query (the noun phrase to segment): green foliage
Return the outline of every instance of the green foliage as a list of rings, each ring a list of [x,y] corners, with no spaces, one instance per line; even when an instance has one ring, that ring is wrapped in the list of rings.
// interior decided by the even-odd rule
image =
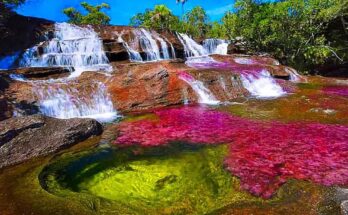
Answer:
[[[4,5],[9,8],[14,8],[24,3],[26,1],[24,0],[0,0],[0,5],[2,7],[1,5]]]
[[[13,14],[12,10],[14,9],[25,2],[25,0],[0,0],[0,26],[4,25],[4,24],[10,15],[11,14]]]
[[[130,23],[133,26],[149,28],[159,30],[167,30],[187,33],[193,36],[198,37],[203,37],[207,31],[209,26],[207,23],[208,18],[204,9],[200,7],[196,7],[184,14],[183,18],[181,19],[173,14],[169,8],[164,5],[156,5],[153,10],[148,9],[143,13],[139,13],[132,17]]]
[[[143,13],[139,13],[131,19],[131,25],[162,30],[170,30],[189,34],[195,37],[226,38],[232,39],[242,38],[247,50],[252,53],[268,52],[280,60],[284,63],[291,65],[302,71],[311,69],[321,64],[329,63],[338,63],[348,60],[348,2],[340,0],[284,0],[264,3],[264,1],[256,0],[237,0],[235,4],[235,8],[234,12],[227,12],[220,22],[215,22],[209,23],[209,19],[204,9],[200,7],[196,7],[186,13],[180,18],[176,16],[164,5],[158,5],[153,9],[148,9]],[[185,1],[178,1],[178,3],[186,4]]]
[[[195,7],[190,11],[189,11],[184,15],[183,20],[183,21],[185,32],[195,37],[204,37],[205,34],[207,29],[207,25],[206,23],[208,19],[207,15],[205,11],[202,7],[198,6],[196,7]]]
[[[148,9],[143,13],[139,13],[131,18],[131,20],[130,25],[143,27],[150,28],[158,30],[178,30],[180,25],[180,21],[178,17],[174,16],[169,8],[168,8],[164,5],[156,5],[153,10]]]
[[[340,0],[309,0],[305,1],[301,0],[291,0],[281,1],[274,3],[263,3],[253,0],[238,0],[235,5],[236,9],[236,13],[226,13],[222,21],[227,31],[227,36],[231,39],[241,35],[247,45],[248,50],[255,52],[267,52],[272,54],[284,62],[303,70],[309,69],[315,65],[322,64],[330,60],[338,62],[342,60],[338,49],[333,43],[334,41],[330,40],[330,31],[328,27],[333,21],[340,17],[344,17],[344,11],[348,8],[346,3]]]
[[[227,33],[227,29],[225,28],[224,24],[222,24],[218,22],[213,22],[208,25],[208,29],[206,34],[205,36],[209,38],[226,38]]]
[[[75,24],[92,24],[99,25],[97,24],[105,25],[109,24],[110,20],[110,17],[102,11],[100,10],[105,9],[110,9],[110,7],[108,4],[104,3],[94,6],[91,5],[86,2],[82,2],[81,5],[87,12],[85,15],[78,11],[74,8],[70,7],[63,10],[64,14],[68,16],[69,18],[69,22]]]

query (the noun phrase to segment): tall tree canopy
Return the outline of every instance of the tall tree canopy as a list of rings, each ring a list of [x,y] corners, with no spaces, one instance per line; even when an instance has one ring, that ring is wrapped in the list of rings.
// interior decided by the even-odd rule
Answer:
[[[98,24],[105,25],[109,24],[110,20],[110,17],[101,10],[106,9],[110,9],[110,7],[108,4],[104,3],[94,6],[91,5],[86,2],[82,2],[81,5],[87,12],[88,13],[84,14],[78,11],[74,8],[72,7],[64,9],[63,11],[69,18],[69,22],[75,24],[93,24],[97,25]]]
[[[262,3],[256,0],[238,0],[235,5],[236,9],[236,13],[226,13],[223,20],[229,38],[233,38],[240,36],[244,38],[249,50],[257,52],[267,52],[272,54],[285,62],[298,68],[304,70],[312,66],[325,63],[328,61],[343,61],[345,55],[341,47],[338,46],[337,42],[347,48],[347,41],[337,41],[337,36],[333,37],[329,27],[331,23],[336,22],[338,18],[346,17],[345,12],[347,8],[347,4],[340,0],[309,0],[305,1],[301,0],[289,0],[272,3]],[[345,31],[341,26],[340,35]]]

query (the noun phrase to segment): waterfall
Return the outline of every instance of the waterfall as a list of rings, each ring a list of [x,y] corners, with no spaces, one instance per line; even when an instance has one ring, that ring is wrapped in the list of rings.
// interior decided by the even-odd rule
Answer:
[[[286,94],[286,93],[282,88],[272,77],[268,71],[264,70],[259,74],[241,74],[241,80],[244,87],[244,88],[248,90],[252,96],[254,96],[258,98],[273,98],[282,96]]]
[[[141,62],[143,61],[141,56],[140,53],[131,48],[123,39],[120,35],[118,38],[119,43],[120,41],[126,49],[128,53],[130,61],[135,62]]]
[[[220,39],[207,39],[203,41],[203,46],[205,50],[206,50],[208,54],[214,54],[227,55],[228,47],[228,46],[230,43],[229,41]]]
[[[27,67],[53,67],[60,66],[73,68],[74,72],[69,77],[77,77],[84,71],[111,71],[112,67],[108,64],[108,60],[103,50],[103,46],[102,42],[95,31],[90,27],[86,27],[84,28],[66,23],[56,23],[55,25],[54,38],[37,46],[29,49],[23,54],[20,66]]]
[[[96,82],[89,85],[86,89],[78,90],[70,85],[72,83],[59,83],[43,85],[34,87],[37,96],[39,100],[39,104],[40,112],[48,116],[64,119],[79,117],[77,118],[94,118],[101,122],[111,121],[117,117],[117,112],[114,110],[112,102],[104,84],[100,82]]]
[[[160,51],[156,41],[152,36],[150,32],[144,29],[139,29],[141,30],[136,29],[138,30],[135,30],[135,34],[138,38],[142,49],[146,54],[146,61],[156,61],[161,59],[160,55]]]
[[[208,55],[208,53],[204,48],[204,47],[196,42],[191,38],[187,35],[182,33],[179,33],[177,34],[178,38],[184,47],[185,55],[187,58],[192,57],[197,57],[205,55]]]
[[[182,93],[183,101],[184,105],[188,105],[189,104],[188,95],[188,91],[186,87],[182,89]]]
[[[157,32],[153,31],[152,33],[156,39],[157,40],[160,42],[161,48],[163,54],[163,58],[161,59],[166,59],[164,60],[170,59],[169,50],[167,43],[164,39],[162,39],[160,35]]]
[[[221,103],[218,101],[210,90],[204,86],[204,85],[201,81],[194,79],[194,77],[189,74],[185,72],[181,72],[179,75],[179,78],[184,81],[191,86],[191,87],[198,96],[199,98],[199,103],[214,105]]]
[[[302,78],[300,74],[298,74],[298,73],[295,69],[288,67],[285,68],[286,72],[288,72],[290,76],[290,81],[295,82],[300,82],[301,78]]]
[[[20,64],[27,67],[55,67],[60,66],[73,68],[71,75],[67,78],[52,80],[44,80],[32,81],[23,79],[20,77],[11,77],[21,81],[25,81],[33,85],[33,94],[37,97],[40,110],[41,113],[49,116],[63,119],[79,117],[80,118],[93,118],[103,122],[114,120],[117,116],[117,112],[114,110],[113,105],[105,85],[99,81],[95,81],[82,87],[78,80],[73,79],[79,76],[85,71],[101,71],[108,72],[112,70],[104,51],[102,42],[95,31],[90,27],[81,27],[65,23],[56,23],[53,39],[42,43],[35,47],[28,49],[23,55]]]
[[[171,52],[172,54],[171,58],[174,59],[176,59],[175,48],[174,50],[173,44],[168,41],[168,39],[165,40],[170,44],[171,48]]]
[[[243,83],[242,83],[240,78],[238,78],[235,76],[231,76],[231,81],[233,88],[236,92],[236,93],[241,94],[243,94]]]

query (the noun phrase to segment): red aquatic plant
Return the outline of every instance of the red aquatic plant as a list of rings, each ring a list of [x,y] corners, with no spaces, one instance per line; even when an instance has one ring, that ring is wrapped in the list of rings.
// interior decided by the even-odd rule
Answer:
[[[321,90],[324,92],[328,94],[330,94],[342,96],[348,96],[348,87],[346,86],[327,86],[329,87],[325,87]]]
[[[136,144],[146,146],[154,146],[166,144],[173,141],[184,141],[196,144],[216,144],[229,143],[230,151],[225,161],[227,169],[234,175],[240,178],[242,188],[258,196],[265,198],[271,197],[276,190],[290,178],[308,180],[324,185],[348,185],[348,127],[340,125],[328,125],[316,123],[296,123],[264,122],[245,119],[224,113],[200,107],[184,107],[154,111],[159,120],[143,120],[132,122],[125,122],[120,124],[120,135],[114,144],[129,145]]]

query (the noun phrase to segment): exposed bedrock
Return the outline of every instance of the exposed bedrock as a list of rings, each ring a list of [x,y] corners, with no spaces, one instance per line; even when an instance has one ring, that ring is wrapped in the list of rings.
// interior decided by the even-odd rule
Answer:
[[[100,135],[102,131],[102,126],[96,120],[90,119],[74,119],[64,120],[47,117],[40,115],[32,115],[28,116],[11,118],[0,122],[0,168],[11,165],[36,157],[49,154],[66,148],[85,140],[94,135]]]
[[[202,83],[219,101],[225,102],[248,96],[249,92],[244,88],[238,73],[233,71],[229,68],[219,68],[197,69],[189,67],[180,60],[172,60],[147,63],[140,63],[116,62],[112,64],[113,70],[110,76],[95,72],[84,72],[82,75],[66,84],[59,84],[52,82],[48,83],[50,88],[64,89],[66,87],[73,87],[75,92],[73,96],[76,98],[89,98],[96,86],[93,81],[101,82],[105,84],[114,106],[120,112],[130,112],[185,103],[185,102],[194,103],[199,102],[199,97],[192,87],[179,77],[180,72],[187,72],[195,79]],[[38,96],[36,92],[46,85],[30,81],[12,81],[9,85],[4,94],[11,102],[11,104],[16,111],[25,115],[38,112]],[[289,74],[284,66],[271,64],[275,60],[271,58],[262,58],[265,62],[263,66],[275,77],[283,79],[289,79]],[[50,78],[51,71],[35,71],[35,69],[19,69],[16,73],[31,74],[48,74],[46,78]],[[213,55],[215,59],[225,63],[231,62],[236,56],[227,56]],[[53,68],[51,73],[53,73],[60,68]],[[35,80],[36,76],[28,80]],[[22,71],[32,71],[27,73]],[[248,57],[251,58],[259,58],[257,57]]]

